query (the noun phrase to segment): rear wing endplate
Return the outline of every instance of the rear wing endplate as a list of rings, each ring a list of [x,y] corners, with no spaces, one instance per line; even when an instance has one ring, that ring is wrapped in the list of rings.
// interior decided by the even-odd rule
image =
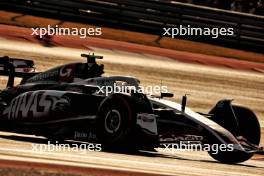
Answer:
[[[25,79],[29,78],[37,74],[35,71],[34,63],[32,60],[20,59],[14,58],[10,58],[7,56],[2,56],[4,57],[0,57],[0,75],[9,77],[7,85],[7,87],[13,87],[14,83],[14,79],[15,77],[19,77]]]

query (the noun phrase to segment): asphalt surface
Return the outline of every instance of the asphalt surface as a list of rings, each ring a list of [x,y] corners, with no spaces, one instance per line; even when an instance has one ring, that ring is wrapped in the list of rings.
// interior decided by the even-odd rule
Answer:
[[[197,152],[165,151],[158,149],[158,152],[151,153],[142,151],[138,153],[131,154],[88,151],[84,153],[79,151],[42,151],[34,150],[34,144],[46,145],[48,141],[32,136],[23,136],[15,134],[0,132],[0,174],[5,175],[10,173],[18,175],[31,169],[39,168],[33,172],[41,172],[41,174],[52,173],[88,175],[116,175],[117,170],[122,175],[155,174],[178,175],[238,175],[242,176],[251,175],[264,175],[264,156],[256,156],[252,159],[241,164],[233,165],[222,164],[214,160],[205,152]],[[264,100],[264,92],[263,88],[264,76],[261,72],[244,71],[228,68],[209,67],[199,64],[193,64],[176,61],[168,57],[153,55],[146,53],[136,53],[112,49],[103,49],[98,47],[90,46],[86,48],[105,56],[105,59],[99,62],[105,64],[106,71],[106,75],[129,75],[138,77],[142,82],[143,85],[160,85],[161,79],[163,85],[167,85],[170,90],[175,93],[173,101],[180,101],[181,96],[187,93],[189,94],[188,105],[196,111],[208,112],[213,105],[221,98],[234,98],[236,103],[245,105],[254,110],[259,118],[263,128],[264,112],[263,108]],[[79,54],[88,50],[72,49],[57,47],[44,47],[38,44],[25,43],[12,41],[2,38],[0,41],[0,51],[1,55],[8,55],[17,57],[34,59],[39,70],[43,70],[59,64],[83,60],[79,56]],[[32,163],[26,168],[13,162],[21,162]],[[46,168],[37,167],[39,163],[51,164],[51,166]],[[68,172],[67,167],[79,167]],[[12,168],[6,172],[5,168]],[[106,172],[99,173],[99,169]],[[59,164],[62,167],[54,167]],[[89,171],[82,168],[90,168]],[[18,171],[13,171],[16,169],[23,169]]]
[[[118,153],[98,152],[86,151],[88,152],[61,150],[53,151],[52,149],[48,150],[36,150],[34,145],[43,145],[47,144],[47,141],[29,136],[18,136],[13,134],[0,132],[1,141],[0,142],[0,158],[5,160],[20,161],[34,163],[41,163],[59,165],[70,167],[79,167],[109,170],[116,170],[123,171],[123,175],[128,175],[135,172],[147,174],[148,173],[170,175],[193,175],[202,176],[210,174],[220,176],[229,175],[234,176],[232,175],[248,176],[263,175],[264,171],[264,165],[263,158],[255,159],[250,160],[241,164],[233,165],[222,164],[217,162],[212,159],[204,152],[193,152],[171,151],[163,151],[161,150],[157,153],[142,152],[135,154],[124,154]],[[35,164],[30,164],[33,169]],[[109,175],[109,173],[104,173],[104,175]],[[54,165],[53,170],[57,167]],[[89,175],[93,173],[85,173]]]

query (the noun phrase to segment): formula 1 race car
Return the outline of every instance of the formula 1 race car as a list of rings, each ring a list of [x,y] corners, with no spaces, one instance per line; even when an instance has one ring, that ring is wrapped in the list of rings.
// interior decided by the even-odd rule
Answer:
[[[3,131],[44,136],[51,140],[78,140],[99,143],[108,148],[136,150],[153,150],[158,147],[169,149],[180,145],[192,149],[199,146],[201,150],[207,149],[208,153],[215,159],[224,163],[238,163],[250,159],[254,153],[264,153],[259,146],[260,140],[260,125],[256,116],[250,109],[240,106],[232,105],[231,100],[220,100],[209,113],[197,113],[186,107],[187,96],[183,96],[181,103],[176,103],[163,98],[174,96],[167,92],[161,92],[159,96],[142,93],[138,78],[119,76],[103,77],[104,66],[96,63],[96,59],[104,58],[100,56],[81,54],[87,59],[87,63],[76,63],[59,66],[43,72],[35,72],[34,61],[5,57],[0,58],[0,75],[8,76],[7,87],[0,92],[0,130]],[[14,86],[16,77],[21,78],[20,84]],[[218,152],[211,149],[219,145]],[[118,91],[113,91],[116,87]]]

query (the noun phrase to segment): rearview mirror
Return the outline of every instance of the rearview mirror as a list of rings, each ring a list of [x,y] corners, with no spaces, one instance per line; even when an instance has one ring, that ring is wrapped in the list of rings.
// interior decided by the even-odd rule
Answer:
[[[174,96],[174,94],[172,93],[167,93],[161,92],[161,97],[160,95],[161,98],[166,97],[170,97],[170,98]]]

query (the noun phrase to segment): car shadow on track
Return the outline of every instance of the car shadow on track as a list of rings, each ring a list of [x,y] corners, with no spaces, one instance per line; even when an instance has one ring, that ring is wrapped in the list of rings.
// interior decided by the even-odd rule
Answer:
[[[156,150],[150,151],[143,151],[139,150],[139,151],[116,150],[104,149],[106,150],[102,150],[102,152],[111,153],[124,154],[134,156],[155,157],[166,158],[179,160],[190,161],[194,161],[208,163],[215,163],[224,164],[217,161],[208,160],[198,159],[192,159],[179,156],[175,155],[171,155],[157,152]],[[69,144],[69,146],[73,145],[74,144],[75,145],[90,144],[86,142],[76,141],[51,141],[45,138],[27,136],[9,135],[0,135],[0,138],[17,141],[25,142],[29,143],[42,144],[47,144],[45,145],[52,144]],[[233,165],[246,167],[253,168],[264,168],[264,167],[259,167],[257,166],[240,163],[241,164],[226,164],[229,165]]]

